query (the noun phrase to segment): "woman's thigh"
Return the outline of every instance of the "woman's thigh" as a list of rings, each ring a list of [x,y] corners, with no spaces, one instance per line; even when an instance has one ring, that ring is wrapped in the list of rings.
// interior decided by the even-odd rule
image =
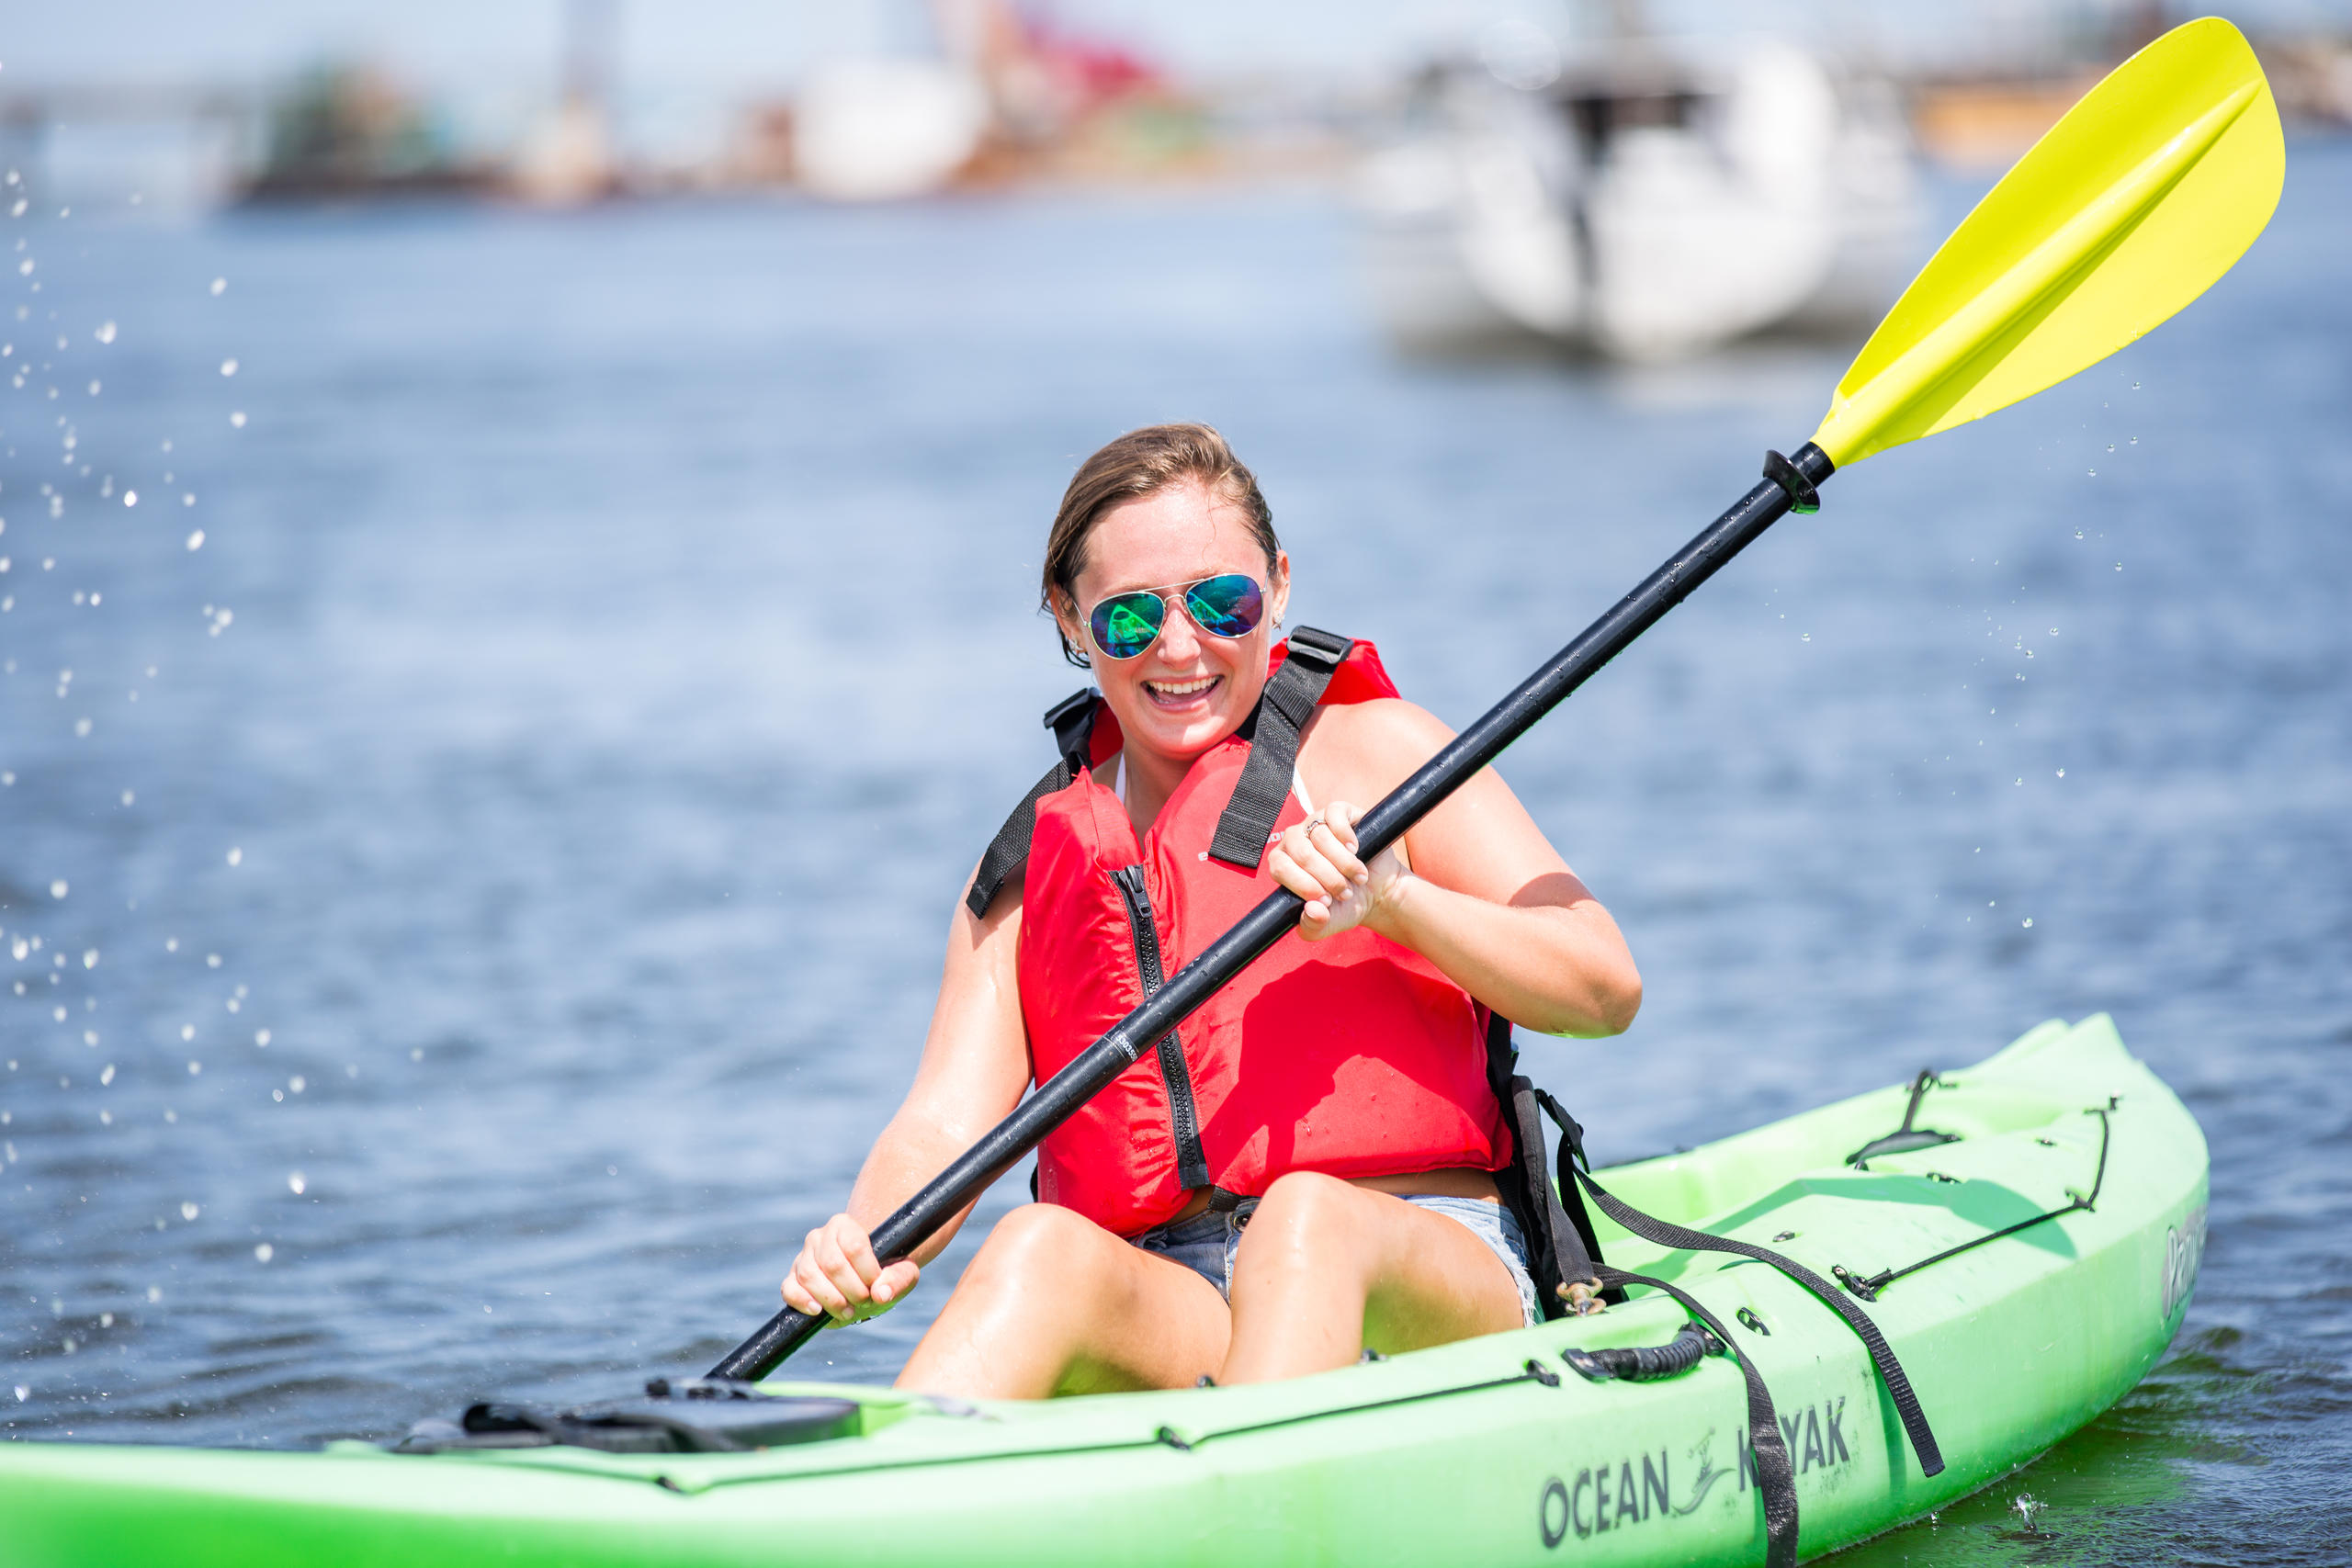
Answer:
[[[1366,1347],[1393,1353],[1522,1326],[1525,1317],[1516,1280],[1487,1243],[1461,1223],[1392,1196],[1331,1178],[1301,1173],[1278,1179],[1251,1218],[1236,1258],[1233,1306],[1238,1355],[1243,1340],[1283,1341],[1291,1355],[1317,1364],[1339,1364]]]
[[[1230,1332],[1231,1317],[1217,1290],[1193,1269],[1145,1252],[1066,1208],[1036,1203],[1012,1212],[991,1233],[899,1380],[900,1386],[971,1397],[1022,1397],[1190,1385],[1222,1363]]]

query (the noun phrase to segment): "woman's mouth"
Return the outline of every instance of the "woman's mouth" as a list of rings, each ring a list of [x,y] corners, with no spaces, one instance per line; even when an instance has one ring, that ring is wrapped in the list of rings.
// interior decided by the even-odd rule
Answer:
[[[1178,679],[1147,680],[1141,683],[1146,695],[1157,706],[1171,709],[1188,707],[1203,704],[1223,680],[1222,676],[1204,675]]]

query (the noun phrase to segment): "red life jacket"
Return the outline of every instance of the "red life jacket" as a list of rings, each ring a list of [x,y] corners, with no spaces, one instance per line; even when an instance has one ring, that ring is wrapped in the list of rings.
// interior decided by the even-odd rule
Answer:
[[[1488,1011],[1418,953],[1362,928],[1314,943],[1286,937],[1043,1141],[1037,1193],[1126,1236],[1172,1218],[1200,1187],[1235,1197],[1261,1195],[1279,1175],[1300,1169],[1353,1178],[1505,1165],[1512,1148],[1489,1077]],[[1397,694],[1370,643],[1331,640],[1318,650],[1303,629],[1296,638],[1311,654],[1276,685],[1289,646],[1275,649],[1253,739],[1267,754],[1246,781],[1254,741],[1237,733],[1197,758],[1140,843],[1122,801],[1091,773],[1124,744],[1108,707],[1091,699],[1091,733],[1035,794],[1018,953],[1019,987],[1034,1074],[1044,1082],[1278,886],[1262,863],[1265,843],[1305,816],[1288,787],[1297,730],[1317,703],[1352,703]],[[1318,653],[1329,682],[1310,697],[1302,678]],[[973,897],[981,910],[995,889],[986,861]],[[1074,705],[1063,705],[1057,733],[1075,741]]]

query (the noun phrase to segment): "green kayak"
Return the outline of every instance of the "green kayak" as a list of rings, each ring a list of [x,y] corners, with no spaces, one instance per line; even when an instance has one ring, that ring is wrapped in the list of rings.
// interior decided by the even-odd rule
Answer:
[[[1746,1378],[1668,1294],[1640,1287],[1611,1310],[1280,1384],[973,1406],[840,1385],[769,1383],[800,1422],[772,1447],[735,1452],[613,1453],[560,1445],[406,1454],[351,1442],[316,1454],[17,1442],[0,1447],[0,1516],[9,1564],[562,1564],[1329,1563],[1756,1562],[1767,1549]],[[1927,1476],[1856,1332],[1783,1271],[1744,1257],[1667,1250],[1598,1222],[1611,1264],[1670,1281],[1706,1307],[1769,1389],[1793,1475],[1803,1554],[1824,1553],[1916,1517],[2002,1477],[2102,1412],[2146,1373],[2179,1327],[2200,1258],[2207,1190],[2207,1147],[2193,1119],[2101,1017],[2043,1024],[1984,1062],[1817,1110],[1699,1149],[1596,1172],[1608,1191],[1657,1217],[1776,1249],[1844,1288],[1900,1358],[1942,1452],[1941,1472]],[[1679,1342],[1689,1353],[1620,1377],[1591,1352]]]

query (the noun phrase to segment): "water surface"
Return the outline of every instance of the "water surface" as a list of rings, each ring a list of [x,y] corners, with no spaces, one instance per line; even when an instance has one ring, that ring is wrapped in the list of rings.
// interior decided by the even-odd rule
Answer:
[[[35,214],[12,227],[39,267],[0,287],[0,1416],[12,1434],[253,1446],[387,1434],[492,1391],[586,1398],[718,1357],[766,1314],[797,1238],[835,1207],[910,1072],[960,876],[1046,755],[1036,714],[1078,683],[1031,607],[1045,523],[1073,463],[1124,427],[1177,416],[1217,422],[1261,474],[1299,572],[1298,618],[1374,639],[1410,695],[1466,721],[1752,481],[1762,449],[1803,441],[1851,345],[1758,347],[1666,372],[1398,364],[1370,333],[1345,212],[1317,193],[931,204],[863,212],[761,205],[530,214],[449,209],[232,216],[187,229]],[[2188,1324],[2167,1362],[2113,1412],[1999,1489],[1855,1553],[1856,1562],[2332,1562],[2347,1519],[2352,1096],[2352,633],[2347,633],[2352,152],[2299,143],[2273,230],[2211,297],[2132,350],[2032,403],[1838,476],[1818,517],[1788,522],[1508,757],[1504,773],[1629,932],[1648,998],[1626,1038],[1529,1047],[1609,1159],[1699,1141],[1995,1048],[2042,1019],[2106,1010],[2203,1122],[2213,1149],[2211,1241]],[[812,1350],[811,1371],[886,1380],[920,1333],[968,1241],[904,1310]]]

